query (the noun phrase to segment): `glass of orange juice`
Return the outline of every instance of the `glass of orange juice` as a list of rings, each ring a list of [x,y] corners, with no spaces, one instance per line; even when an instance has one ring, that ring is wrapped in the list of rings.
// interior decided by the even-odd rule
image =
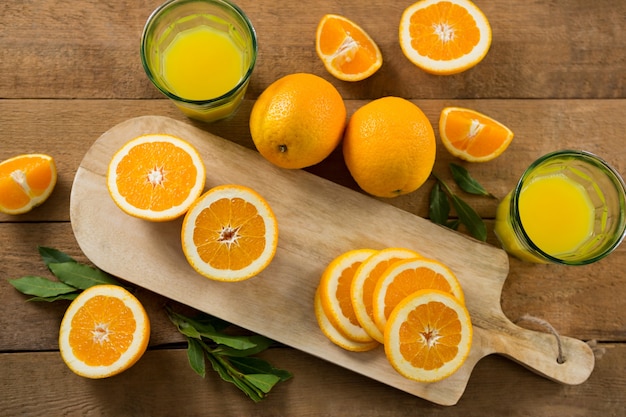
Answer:
[[[626,187],[619,173],[602,159],[588,152],[571,150],[562,150],[542,156],[525,171],[516,186],[502,201],[497,210],[495,232],[505,250],[520,259],[537,263],[553,263],[571,265],[583,265],[597,261],[608,255],[620,244],[626,233]]]
[[[225,0],[169,0],[152,12],[145,25],[141,42],[141,57],[143,66],[151,82],[166,96],[170,98],[183,113],[193,119],[210,122],[228,117],[236,111],[242,101],[256,61],[257,51],[257,40],[255,31],[248,18],[240,8]]]

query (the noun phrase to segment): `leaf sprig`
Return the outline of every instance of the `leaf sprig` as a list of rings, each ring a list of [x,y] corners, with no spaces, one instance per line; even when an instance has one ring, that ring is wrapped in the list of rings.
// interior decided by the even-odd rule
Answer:
[[[433,222],[455,230],[462,224],[466,227],[470,234],[477,239],[482,241],[486,241],[487,235],[486,225],[482,219],[474,209],[460,197],[452,191],[448,185],[440,178],[436,175],[434,175],[437,181],[430,193],[429,216]],[[464,191],[471,194],[495,198],[492,194],[487,191],[479,182],[474,179],[464,167],[450,162],[450,168],[454,180],[459,187]],[[449,219],[451,208],[450,202],[457,213],[458,219]]]
[[[167,315],[180,332],[187,338],[188,344],[187,354],[192,369],[204,378],[206,374],[205,358],[209,360],[213,368],[223,380],[234,384],[255,402],[262,400],[278,382],[285,381],[292,377],[291,373],[274,367],[263,359],[250,356],[261,352],[277,343],[261,335],[242,336],[229,334],[223,331],[229,327],[230,323],[204,313],[193,320],[166,307]],[[92,286],[102,284],[123,285],[113,277],[100,269],[80,263],[61,251],[51,248],[39,246],[38,250],[45,264],[58,281],[39,276],[27,276],[8,281],[21,293],[34,296],[27,301],[42,301],[73,300],[82,291]]]
[[[51,302],[59,300],[73,300],[83,290],[98,284],[106,284],[121,285],[114,277],[99,269],[78,262],[68,255],[56,249],[39,246],[38,251],[48,269],[59,281],[55,281],[44,277],[31,275],[8,281],[21,293],[34,296],[27,301],[44,301]]]
[[[250,356],[262,352],[276,343],[272,340],[260,335],[231,335],[222,331],[231,325],[222,320],[203,313],[193,319],[175,312],[168,307],[167,312],[170,319],[187,339],[188,345],[187,354],[191,368],[198,374],[204,378],[206,374],[206,359],[210,362],[212,367],[222,379],[235,385],[255,402],[261,401],[277,383],[290,379],[293,375],[287,371],[276,368],[263,359]]]

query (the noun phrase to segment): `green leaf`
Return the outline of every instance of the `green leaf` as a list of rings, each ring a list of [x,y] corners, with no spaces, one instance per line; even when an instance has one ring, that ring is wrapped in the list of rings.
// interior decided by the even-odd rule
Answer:
[[[78,290],[74,287],[61,282],[55,281],[42,277],[36,276],[26,276],[18,279],[9,280],[9,283],[15,287],[19,291],[24,294],[40,297],[52,297],[73,292]]]
[[[247,339],[254,345],[248,348],[240,349],[222,344],[215,351],[216,354],[224,355],[234,357],[243,357],[253,355],[261,352],[265,350],[276,343],[272,340],[260,335],[255,335],[251,336],[247,336]]]
[[[104,284],[109,284],[120,285],[118,281],[105,272],[99,269],[91,267],[88,265],[75,262],[62,262],[60,263],[51,263],[48,265],[53,274],[60,280],[66,284],[71,285],[79,289],[84,290],[95,285]]]
[[[48,268],[52,264],[56,263],[77,262],[73,258],[63,252],[53,248],[38,246],[38,250],[45,264]]]
[[[276,368],[263,359],[256,357],[234,357],[230,359],[231,364],[244,374],[270,374],[279,377],[280,381],[285,381],[291,378],[292,374],[288,371]]]
[[[459,165],[450,162],[449,166],[454,180],[457,184],[462,190],[471,194],[491,197],[495,197],[485,189],[479,182],[475,180],[465,168]]]
[[[269,393],[276,384],[282,380],[279,377],[271,374],[246,374],[242,377],[250,383],[260,390],[265,394]]]
[[[72,292],[74,293],[69,293],[51,297],[32,297],[27,300],[27,301],[44,302],[52,302],[62,300],[73,300],[78,296],[79,292]]]
[[[259,402],[264,398],[263,393],[254,386],[246,382],[242,374],[235,370],[229,363],[227,358],[219,357],[209,354],[207,356],[212,365],[213,368],[223,380],[232,383],[236,386],[255,402]]]
[[[448,197],[443,190],[441,185],[438,180],[433,187],[430,194],[429,215],[432,222],[442,225],[446,225],[449,216],[450,208]]]
[[[204,378],[206,374],[205,356],[202,344],[196,339],[192,338],[187,338],[188,342],[187,356],[191,367],[196,373]]]
[[[451,198],[453,205],[458,214],[460,222],[466,227],[472,236],[481,241],[486,241],[487,236],[486,225],[480,216],[469,205],[456,195],[452,195]]]

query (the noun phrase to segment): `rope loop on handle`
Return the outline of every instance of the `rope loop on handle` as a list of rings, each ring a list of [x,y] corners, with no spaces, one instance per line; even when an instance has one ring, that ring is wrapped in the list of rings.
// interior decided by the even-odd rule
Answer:
[[[526,314],[516,321],[516,324],[522,321],[533,323],[538,325],[544,328],[550,333],[554,335],[557,342],[558,353],[556,359],[558,364],[562,364],[565,363],[566,359],[563,352],[561,337],[555,328],[548,322],[540,318]]]

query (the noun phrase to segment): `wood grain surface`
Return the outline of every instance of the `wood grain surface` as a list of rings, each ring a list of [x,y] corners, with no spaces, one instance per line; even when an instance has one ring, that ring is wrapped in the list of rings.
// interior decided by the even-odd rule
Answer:
[[[621,173],[626,175],[626,153],[623,149],[626,109],[626,2],[615,0],[548,2],[512,0],[474,1],[488,16],[493,30],[493,44],[485,60],[471,71],[448,77],[431,76],[410,65],[397,44],[397,26],[402,10],[412,2],[374,0],[369,2],[325,0],[304,3],[281,0],[239,0],[235,2],[250,16],[259,36],[259,60],[243,105],[231,120],[203,126],[185,118],[147,81],[139,59],[139,40],[145,19],[162,0],[78,0],[70,3],[57,0],[2,2],[0,15],[0,159],[31,152],[46,152],[56,157],[60,178],[52,197],[42,206],[23,216],[0,215],[0,387],[0,415],[129,416],[213,415],[234,416],[408,416],[622,416],[626,407],[626,274],[626,246],[594,265],[571,268],[549,265],[530,265],[509,257],[509,273],[500,294],[503,314],[514,322],[527,314],[547,320],[561,335],[588,342],[595,354],[595,366],[588,380],[575,386],[555,383],[498,354],[479,360],[457,405],[446,408],[291,347],[274,348],[263,355],[277,366],[292,371],[295,377],[275,389],[266,401],[254,405],[230,385],[210,374],[204,381],[188,368],[184,341],[165,316],[163,305],[185,306],[139,286],[136,293],[147,308],[152,324],[150,350],[130,371],[109,380],[91,381],[75,376],[63,364],[57,349],[58,326],[67,304],[31,304],[8,283],[9,279],[31,274],[50,276],[37,254],[37,244],[59,248],[82,262],[90,262],[76,242],[70,222],[70,192],[79,165],[96,139],[113,126],[135,117],[149,115],[167,116],[253,150],[248,125],[250,110],[259,93],[275,79],[293,72],[312,72],[332,82],[344,97],[349,115],[368,101],[386,95],[399,95],[422,107],[435,129],[440,110],[448,104],[473,108],[502,121],[516,133],[512,145],[500,158],[485,164],[465,164],[453,158],[439,145],[435,171],[455,189],[448,170],[449,162],[462,163],[492,194],[503,198],[530,162],[545,153],[562,148],[586,149],[607,159]],[[385,55],[382,69],[372,77],[360,83],[339,82],[326,73],[314,50],[314,28],[325,13],[340,13],[356,21],[372,35]],[[360,193],[343,163],[339,150],[326,161],[305,171]],[[428,215],[428,195],[434,181],[430,180],[416,193],[381,202],[426,219]],[[492,228],[498,200],[462,195],[488,223],[488,243],[497,245]],[[521,321],[519,327],[542,330]]]
[[[547,377],[564,383],[577,384],[584,382],[593,370],[594,355],[586,343],[565,337],[560,338],[567,361],[561,364],[557,362],[557,343],[551,335],[521,328],[506,318],[500,307],[501,290],[508,273],[508,257],[504,251],[443,228],[417,216],[300,170],[286,170],[275,167],[255,152],[201,130],[171,119],[157,116],[146,116],[131,119],[111,128],[96,141],[81,163],[72,188],[70,207],[71,222],[79,245],[84,253],[96,266],[120,278],[253,331],[403,390],[443,405],[453,405],[460,399],[475,364],[483,357],[495,353],[505,354]],[[365,353],[347,352],[329,342],[319,329],[313,311],[314,294],[324,269],[334,258],[347,251],[364,247],[378,249],[393,247],[409,248],[449,266],[461,283],[474,327],[474,337],[469,357],[460,370],[442,381],[430,384],[415,383],[396,373],[389,364],[381,348]],[[180,238],[181,220],[166,224],[147,222],[127,215],[116,207],[106,188],[107,167],[114,154],[128,141],[138,136],[151,133],[168,134],[183,138],[197,148],[206,166],[208,188],[225,184],[237,184],[251,187],[267,199],[278,220],[279,238],[277,253],[269,267],[252,279],[237,283],[214,282],[199,275],[189,266],[182,253]]]

